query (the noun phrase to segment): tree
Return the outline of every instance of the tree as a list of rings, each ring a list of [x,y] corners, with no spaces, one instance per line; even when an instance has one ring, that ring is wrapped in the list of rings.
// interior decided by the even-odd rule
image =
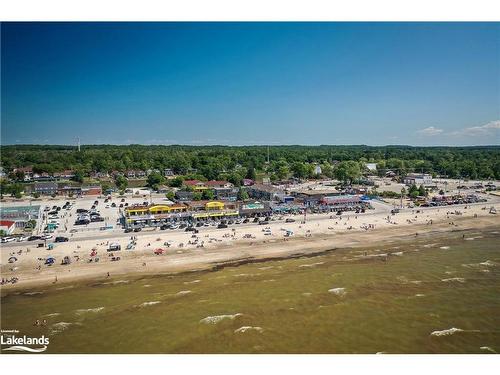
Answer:
[[[74,176],[71,179],[76,182],[83,183],[84,179],[84,177],[83,173],[79,170],[78,170],[74,172]]]
[[[157,190],[159,185],[164,182],[164,178],[161,174],[157,172],[154,172],[150,174],[147,179],[147,185],[151,188],[155,190]]]
[[[115,179],[115,183],[119,190],[124,190],[127,188],[128,184],[128,180],[122,175],[117,175]]]
[[[36,199],[40,197],[40,193],[36,192],[35,192],[32,194],[35,199]]]
[[[354,161],[343,161],[338,164],[334,170],[334,176],[339,180],[347,184],[351,184],[353,180],[358,179],[361,175],[361,169],[359,163]]]
[[[249,197],[248,193],[245,188],[240,188],[238,192],[238,194],[237,199],[243,201],[249,199]]]
[[[202,199],[209,200],[213,200],[214,198],[214,191],[211,189],[207,189],[203,191],[202,195]]]
[[[306,178],[307,176],[307,168],[305,164],[301,162],[296,162],[292,164],[292,168],[291,169],[294,177],[301,179]]]
[[[254,167],[250,167],[247,169],[246,178],[254,180],[256,180],[256,173]]]
[[[168,186],[173,187],[181,187],[183,183],[183,178],[179,176],[176,177],[167,181]]]
[[[171,201],[173,201],[175,198],[175,194],[174,192],[170,190],[170,192],[169,190],[166,194],[166,198],[170,200]]]
[[[202,193],[198,192],[194,192],[193,194],[193,198],[191,198],[195,201],[198,201],[202,199]]]
[[[101,183],[101,188],[103,192],[105,192],[110,189],[111,189],[111,184],[109,182],[103,181]]]
[[[422,185],[420,185],[419,190],[419,196],[425,196],[423,197],[427,196],[428,193],[427,192],[424,186]]]

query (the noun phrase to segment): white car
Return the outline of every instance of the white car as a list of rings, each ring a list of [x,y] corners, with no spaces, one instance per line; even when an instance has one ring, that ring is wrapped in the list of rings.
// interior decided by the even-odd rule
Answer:
[[[15,241],[15,238],[13,237],[3,237],[1,240],[2,243],[6,243]]]
[[[26,236],[21,236],[17,238],[17,242],[20,242],[25,241],[29,238]]]
[[[53,237],[53,236],[49,234],[44,234],[46,235],[41,236],[41,239],[45,240],[50,239]]]

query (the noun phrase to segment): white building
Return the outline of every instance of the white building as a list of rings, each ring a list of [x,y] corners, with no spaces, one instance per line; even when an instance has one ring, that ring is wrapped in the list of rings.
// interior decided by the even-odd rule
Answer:
[[[365,163],[366,167],[369,171],[373,172],[377,171],[377,164],[375,163]]]
[[[404,179],[404,183],[407,185],[412,185],[414,184],[418,186],[423,185],[425,186],[432,185],[432,176],[429,174],[423,174],[409,173]]]
[[[321,175],[322,171],[321,166],[318,164],[316,164],[314,168],[314,174],[317,175]]]

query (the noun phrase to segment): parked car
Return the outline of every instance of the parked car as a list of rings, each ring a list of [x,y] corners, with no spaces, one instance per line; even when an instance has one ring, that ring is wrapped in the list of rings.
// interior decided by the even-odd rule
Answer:
[[[295,219],[289,218],[288,218],[284,221],[287,223],[291,223],[295,222]]]
[[[15,241],[15,238],[13,237],[3,237],[1,240],[2,243],[6,243]]]
[[[40,238],[40,236],[37,236],[36,235],[28,237],[28,241],[32,241],[39,240]]]
[[[55,242],[66,242],[70,240],[67,237],[59,236],[55,238]]]
[[[219,229],[223,229],[228,228],[228,225],[226,224],[222,224],[222,223],[218,225],[217,228]]]
[[[136,227],[136,229],[135,227],[133,231],[135,232],[139,232],[143,229],[140,227]]]
[[[26,236],[21,236],[17,238],[17,242],[20,242],[25,241],[29,238]]]

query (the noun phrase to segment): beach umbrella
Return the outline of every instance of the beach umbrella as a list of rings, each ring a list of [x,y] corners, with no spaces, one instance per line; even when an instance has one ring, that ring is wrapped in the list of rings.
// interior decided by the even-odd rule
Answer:
[[[13,263],[17,261],[17,258],[15,257],[10,257],[8,260],[9,263]]]

